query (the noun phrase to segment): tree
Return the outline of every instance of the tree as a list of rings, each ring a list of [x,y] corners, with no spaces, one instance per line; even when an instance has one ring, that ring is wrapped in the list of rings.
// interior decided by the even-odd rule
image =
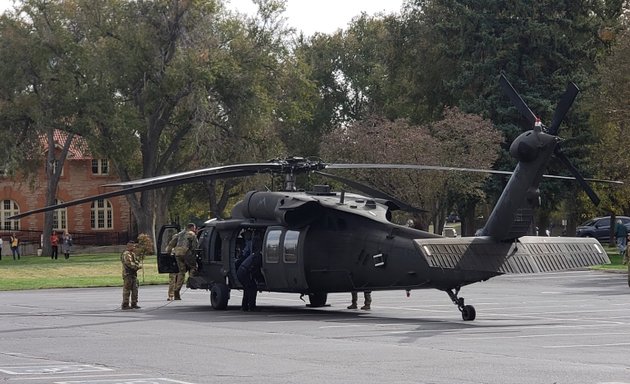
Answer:
[[[630,192],[628,185],[630,181],[630,155],[627,150],[630,146],[630,110],[628,103],[630,96],[630,30],[625,26],[618,34],[612,43],[609,54],[602,58],[599,64],[598,79],[598,88],[587,101],[592,123],[596,129],[599,140],[593,148],[594,157],[598,158],[598,176],[603,178],[624,181],[624,186],[599,186],[599,191],[604,198],[603,203],[610,211],[630,215],[630,202],[627,197]]]
[[[501,136],[490,122],[478,116],[462,113],[457,108],[445,110],[444,118],[437,122],[420,126],[415,126],[402,119],[391,121],[375,116],[355,122],[330,133],[324,139],[323,154],[332,162],[396,163],[481,168],[489,168],[496,158]],[[445,218],[455,199],[465,197],[473,200],[484,196],[480,189],[485,176],[461,174],[439,171],[388,170],[387,172],[369,171],[353,171],[351,175],[414,206],[427,209],[436,231],[441,231]],[[429,223],[425,218],[423,227],[427,227]]]
[[[518,1],[509,3],[493,0],[471,2],[459,0],[417,0],[409,2],[405,20],[408,29],[422,31],[417,36],[434,47],[435,58],[424,66],[416,66],[418,72],[441,74],[442,78],[436,101],[432,105],[456,105],[466,112],[480,114],[491,119],[505,134],[508,146],[524,127],[513,122],[525,122],[505,96],[500,93],[497,81],[499,72],[506,73],[529,107],[545,122],[549,122],[567,82],[572,81],[586,89],[593,83],[588,77],[594,73],[596,59],[606,48],[607,44],[599,38],[599,30],[620,15],[621,2],[584,2],[580,1],[540,2]],[[587,176],[592,171],[585,167],[588,159],[588,144],[595,141],[586,113],[578,108],[573,108],[560,132],[565,141],[562,149]],[[561,200],[574,196],[575,190],[565,191],[559,183],[544,183],[543,188],[543,214],[539,219],[544,226],[548,212],[556,208]],[[505,151],[496,166],[500,169],[511,170],[514,164]],[[496,184],[487,192],[496,199],[501,189],[501,184]],[[563,167],[557,165],[549,169],[550,174],[567,172]],[[439,67],[448,68],[441,72]]]
[[[2,15],[0,25],[0,33],[3,42],[0,46],[0,73],[7,81],[1,86],[0,117],[3,131],[7,133],[8,143],[17,143],[14,150],[7,151],[9,162],[24,161],[46,165],[46,205],[55,204],[57,188],[67,154],[76,134],[80,134],[86,130],[85,114],[86,84],[84,75],[80,69],[85,53],[81,45],[83,35],[68,27],[70,16],[61,1],[26,0],[14,13]],[[43,233],[45,253],[50,253],[50,236],[52,229],[54,212],[45,212]],[[32,175],[36,167],[21,167],[20,172]],[[42,143],[46,159],[41,157]],[[57,151],[57,145],[61,145],[61,149]]]

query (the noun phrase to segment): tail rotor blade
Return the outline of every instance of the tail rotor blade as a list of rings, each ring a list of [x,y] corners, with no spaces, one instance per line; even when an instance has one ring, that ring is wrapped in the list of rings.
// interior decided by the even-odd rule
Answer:
[[[559,127],[565,116],[575,99],[580,90],[574,83],[570,82],[567,86],[565,92],[559,102],[555,111],[551,125],[548,130],[548,133],[552,135],[557,135]]]
[[[536,121],[536,115],[532,112],[524,101],[516,91],[511,84],[502,73],[500,76],[500,84],[505,94],[509,97],[513,104],[530,123],[533,127]]]
[[[594,204],[598,206],[600,202],[599,198],[589,185],[584,179],[579,172],[562,152],[556,150],[555,156],[566,166],[576,179],[581,186]]]

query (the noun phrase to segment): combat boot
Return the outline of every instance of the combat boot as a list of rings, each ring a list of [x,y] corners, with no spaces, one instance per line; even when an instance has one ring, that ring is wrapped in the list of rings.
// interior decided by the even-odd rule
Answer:
[[[180,292],[174,292],[174,300],[181,300]]]
[[[138,303],[132,303],[131,306],[132,309],[141,309],[141,307],[136,304]]]
[[[362,309],[360,310],[370,310],[371,308],[370,304],[366,304],[360,308]]]
[[[174,300],[174,296],[173,295],[170,295],[167,297],[167,301],[172,301]]]
[[[356,303],[352,303],[351,305],[346,308],[348,309],[357,309],[357,305]]]
[[[128,310],[132,308],[127,304],[122,304],[121,307],[122,310]]]

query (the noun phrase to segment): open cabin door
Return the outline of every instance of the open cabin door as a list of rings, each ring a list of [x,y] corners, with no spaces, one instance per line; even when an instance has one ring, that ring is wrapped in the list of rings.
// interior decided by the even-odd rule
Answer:
[[[162,226],[158,234],[157,247],[157,255],[158,273],[177,273],[179,270],[175,256],[166,252],[166,248],[172,236],[180,231],[180,225],[170,224]]]

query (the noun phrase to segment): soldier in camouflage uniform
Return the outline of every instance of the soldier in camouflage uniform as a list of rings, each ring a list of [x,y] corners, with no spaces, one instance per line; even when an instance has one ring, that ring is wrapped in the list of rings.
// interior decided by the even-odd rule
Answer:
[[[364,306],[361,307],[362,310],[370,310],[371,308],[372,297],[371,296],[371,291],[365,291],[364,294]],[[346,308],[350,309],[357,309],[358,294],[356,291],[352,291],[351,294],[352,300],[351,305]]]
[[[184,283],[186,271],[188,271],[190,276],[194,275],[197,271],[196,254],[196,250],[198,247],[198,241],[196,233],[196,227],[194,223],[189,223],[184,230],[174,235],[167,246],[166,251],[174,253],[177,263],[179,271],[176,275],[169,279],[169,295],[168,300],[181,300],[180,291]]]
[[[138,300],[138,288],[137,271],[142,268],[141,263],[135,252],[136,243],[132,242],[128,242],[126,250],[121,255],[122,268],[123,286],[123,300],[121,308],[124,310],[131,309],[141,309],[137,304]]]

